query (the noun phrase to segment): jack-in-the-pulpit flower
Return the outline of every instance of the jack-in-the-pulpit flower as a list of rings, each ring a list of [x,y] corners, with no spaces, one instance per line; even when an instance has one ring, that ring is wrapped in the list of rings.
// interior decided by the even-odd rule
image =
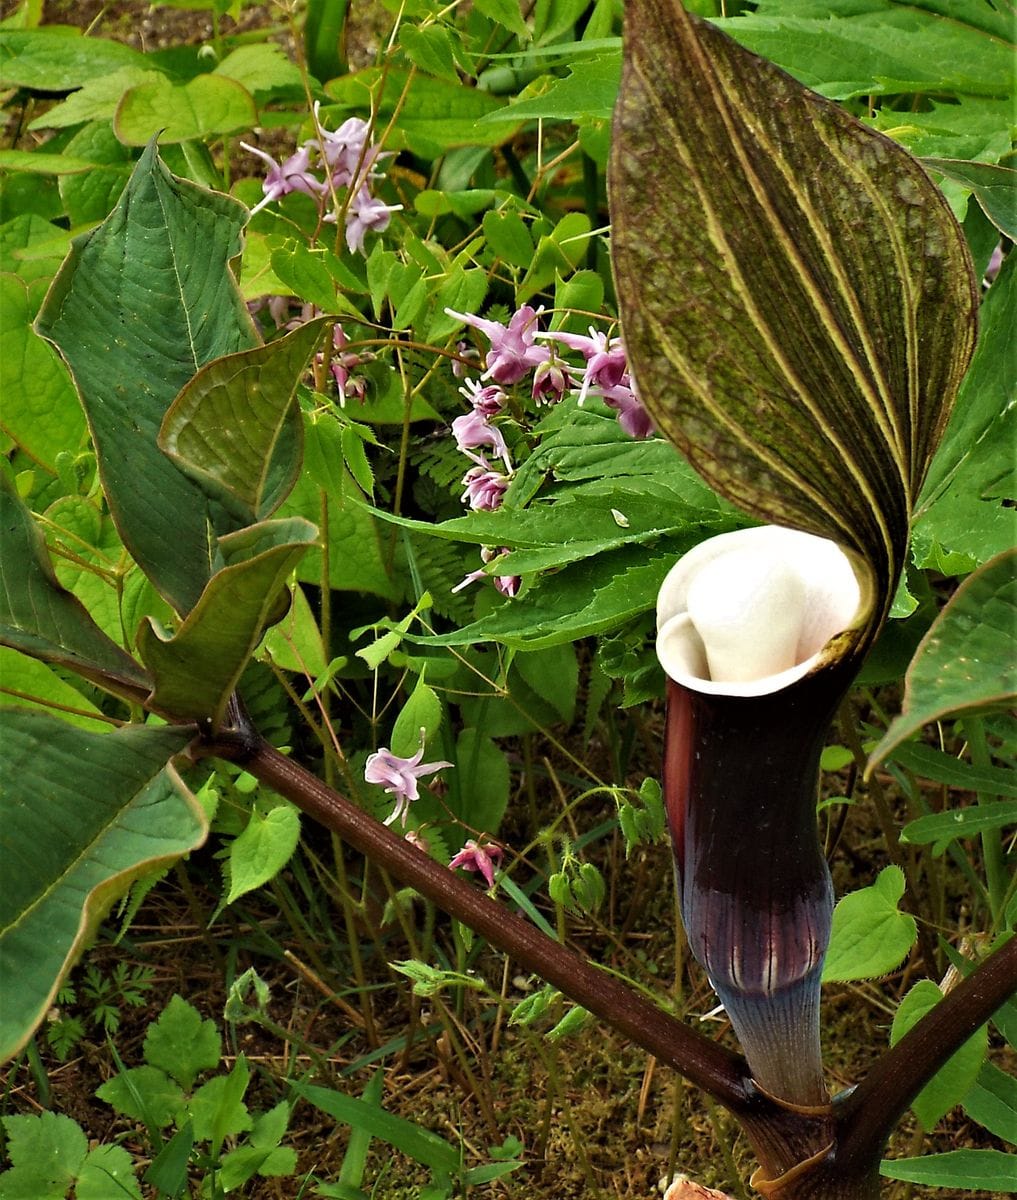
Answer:
[[[689,944],[723,1002],[760,1086],[800,1106],[825,1102],[819,1042],[820,971],[829,938],[834,892],[815,834],[818,764],[827,726],[855,671],[847,651],[872,610],[866,571],[831,540],[770,525],[709,538],[683,557],[669,573],[659,591],[657,655],[669,679],[664,774],[665,798],[678,875],[679,898]]]
[[[489,888],[494,886],[496,865],[503,859],[504,851],[502,847],[484,840],[480,842],[471,839],[466,841],[464,847],[449,861],[449,870],[458,868],[480,873],[485,880]]]
[[[398,818],[405,827],[410,805],[419,798],[418,779],[454,765],[446,761],[423,762],[426,731],[421,728],[419,749],[412,757],[403,757],[393,754],[389,748],[382,747],[368,757],[365,767],[364,777],[367,782],[383,786],[385,791],[396,798],[396,806],[384,824],[393,824]]]

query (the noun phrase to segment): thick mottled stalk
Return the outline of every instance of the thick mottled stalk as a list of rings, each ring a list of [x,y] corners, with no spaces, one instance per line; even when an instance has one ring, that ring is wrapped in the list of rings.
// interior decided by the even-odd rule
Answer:
[[[828,726],[853,674],[852,666],[837,664],[772,695],[750,697],[703,694],[669,680],[664,784],[679,879],[680,904],[690,945],[725,1005],[759,1085],[783,1100],[802,1106],[826,1103],[819,1047],[819,995],[821,966],[829,936],[833,897],[829,873],[816,837],[815,807],[820,755]]]

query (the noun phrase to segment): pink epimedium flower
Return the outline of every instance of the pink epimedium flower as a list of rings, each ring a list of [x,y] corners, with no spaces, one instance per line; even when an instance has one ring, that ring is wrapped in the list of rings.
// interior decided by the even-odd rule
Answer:
[[[392,213],[402,209],[403,205],[387,205],[379,199],[371,195],[366,184],[357,191],[347,209],[345,230],[347,246],[352,253],[358,251],[365,254],[364,239],[367,232],[382,232],[389,225]],[[333,221],[337,218],[333,213],[324,219]]]
[[[492,576],[485,570],[481,569],[470,573],[456,585],[451,590],[454,595],[474,582],[489,579],[493,581],[495,587],[501,594],[511,598],[517,594],[521,585],[521,577],[512,575]],[[492,562],[496,557],[509,552],[505,546],[498,549],[482,547],[480,552],[482,560],[485,564]]]
[[[626,375],[621,383],[608,389],[595,388],[592,393],[602,398],[607,405],[618,412],[618,423],[629,436],[640,439],[649,437],[655,428],[651,417],[644,407],[629,379]]]
[[[573,383],[566,364],[554,359],[549,359],[536,368],[530,397],[538,404],[555,404],[560,401],[565,391],[571,388]]]
[[[242,147],[267,163],[269,167],[262,185],[264,197],[251,211],[252,217],[270,203],[294,191],[300,191],[317,198],[325,186],[310,170],[310,158],[307,146],[302,147],[280,164],[266,152],[241,141]]]
[[[498,385],[492,385],[482,386],[477,380],[466,380],[464,386],[457,390],[471,403],[475,410],[481,413],[486,417],[496,415],[503,410],[507,402],[507,397]]]
[[[457,378],[463,378],[468,369],[473,369],[480,365],[480,353],[466,341],[461,340],[456,342],[456,357],[452,359],[452,373]]]
[[[348,344],[348,339],[340,325],[336,324],[333,329],[333,342],[334,352],[330,361],[329,368],[335,382],[341,407],[345,407],[347,401],[350,397],[363,401],[366,395],[367,381],[363,376],[354,374],[355,368],[374,359],[374,355],[370,353],[359,354],[345,349]]]
[[[489,888],[494,886],[494,872],[504,855],[503,847],[484,841],[478,842],[470,838],[463,847],[449,862],[449,869],[459,868],[482,874]]]
[[[543,339],[556,341],[583,354],[586,363],[578,403],[582,404],[591,387],[609,389],[620,385],[627,370],[626,354],[620,338],[609,338],[591,326],[589,330],[589,336],[557,332],[537,335]]]
[[[486,446],[491,448],[504,461],[507,472],[512,469],[507,445],[503,435],[499,429],[491,424],[483,413],[476,409],[455,419],[452,423],[452,433],[459,450],[465,453],[475,462],[482,466],[488,465],[482,456],[471,453],[475,449]]]
[[[482,332],[491,344],[485,360],[487,369],[482,378],[492,378],[496,383],[507,386],[517,383],[533,369],[550,358],[547,348],[534,343],[538,329],[537,321],[543,309],[535,310],[528,305],[523,305],[512,316],[508,325],[445,308],[445,312]]]
[[[384,791],[396,797],[396,804],[392,813],[385,821],[386,825],[394,823],[398,818],[405,827],[410,804],[419,799],[417,779],[455,765],[446,761],[422,762],[426,732],[420,729],[420,746],[416,754],[408,758],[395,755],[388,748],[382,747],[368,757],[365,767],[364,777],[367,782],[384,786]]]
[[[489,467],[485,464],[472,467],[462,479],[465,489],[461,497],[461,502],[468,502],[471,509],[482,511],[493,511],[500,507],[510,481],[507,477]]]

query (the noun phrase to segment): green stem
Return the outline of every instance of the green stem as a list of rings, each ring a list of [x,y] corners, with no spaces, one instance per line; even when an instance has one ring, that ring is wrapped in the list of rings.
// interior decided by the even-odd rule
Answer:
[[[1003,916],[1005,899],[1009,882],[999,828],[985,829],[981,835],[984,865],[992,922],[998,928]],[[991,769],[991,757],[985,733],[984,722],[981,718],[971,717],[962,721],[962,726],[968,742],[973,765],[980,769]],[[978,792],[977,803],[981,806],[992,805],[994,797]]]

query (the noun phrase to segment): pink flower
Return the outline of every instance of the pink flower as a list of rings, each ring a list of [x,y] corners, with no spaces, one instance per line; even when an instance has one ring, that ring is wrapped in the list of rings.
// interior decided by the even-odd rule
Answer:
[[[466,341],[461,340],[456,343],[456,356],[452,361],[452,373],[457,378],[462,378],[468,368],[480,365],[480,356],[478,351]]]
[[[251,211],[252,216],[271,202],[293,191],[300,191],[315,197],[320,196],[324,185],[311,173],[309,151],[305,145],[280,164],[268,154],[246,143],[240,142],[242,147],[270,165],[262,185],[264,197]]]
[[[534,374],[531,396],[537,403],[554,404],[561,400],[563,393],[573,385],[566,365],[551,358],[538,366]]]
[[[488,417],[495,415],[502,411],[507,402],[507,397],[500,387],[496,385],[481,386],[478,381],[466,380],[464,386],[457,390],[471,403],[475,410]]]
[[[456,585],[451,590],[454,595],[474,582],[493,578],[495,588],[502,594],[508,597],[513,597],[518,593],[521,583],[521,578],[517,576],[506,575],[502,576],[490,576],[485,570],[481,569],[470,573]],[[486,547],[482,547],[480,552],[482,560],[486,565],[502,554],[509,553],[508,548],[504,547],[496,550]]]
[[[627,369],[626,354],[620,338],[611,339],[591,326],[589,330],[589,336],[558,333],[538,334],[542,339],[553,340],[582,353],[587,362],[577,403],[582,404],[591,387],[610,389],[620,384]]]
[[[624,376],[621,383],[608,389],[594,389],[592,394],[600,396],[607,405],[618,412],[618,421],[623,430],[634,438],[647,438],[654,430],[654,425],[651,417],[642,404],[628,376]]]
[[[365,253],[364,238],[367,231],[381,232],[389,225],[391,213],[402,210],[403,205],[387,205],[379,199],[371,195],[365,184],[357,191],[346,212],[346,243],[351,252],[358,251]],[[330,215],[326,220],[335,220],[335,215]]]
[[[484,511],[493,511],[500,507],[509,482],[507,477],[488,467],[486,463],[471,468],[463,478],[462,483],[466,486],[461,498],[462,502],[469,502],[470,509]]]
[[[396,797],[396,806],[384,824],[392,824],[398,817],[405,826],[410,804],[419,798],[417,779],[445,768],[451,768],[454,764],[444,761],[425,763],[421,761],[423,757],[426,731],[420,730],[420,747],[414,756],[407,758],[394,755],[388,748],[382,747],[367,758],[364,776],[367,782],[384,786],[386,792]]]
[[[333,329],[333,348],[339,352],[333,355],[330,361],[330,369],[337,387],[341,407],[344,407],[350,396],[363,401],[366,395],[367,381],[362,375],[353,375],[354,369],[364,363],[373,360],[374,355],[370,353],[360,354],[344,350],[349,342],[341,326],[337,323]]]
[[[484,842],[480,843],[470,838],[449,863],[449,869],[459,868],[474,872],[479,872],[487,882],[488,887],[493,887],[495,867],[504,856],[504,849],[496,844]]]
[[[490,341],[491,347],[486,356],[487,370],[482,378],[492,378],[499,384],[510,385],[518,382],[532,369],[549,358],[548,348],[534,344],[538,318],[542,311],[524,304],[514,313],[507,326],[498,322],[480,318],[471,314],[465,314],[446,308],[446,313],[480,330]]]
[[[490,424],[486,416],[476,409],[457,418],[452,423],[452,433],[458,448],[480,465],[488,466],[483,457],[469,452],[480,447],[489,446],[504,462],[508,471],[512,470],[507,445],[503,435],[498,428]]]

